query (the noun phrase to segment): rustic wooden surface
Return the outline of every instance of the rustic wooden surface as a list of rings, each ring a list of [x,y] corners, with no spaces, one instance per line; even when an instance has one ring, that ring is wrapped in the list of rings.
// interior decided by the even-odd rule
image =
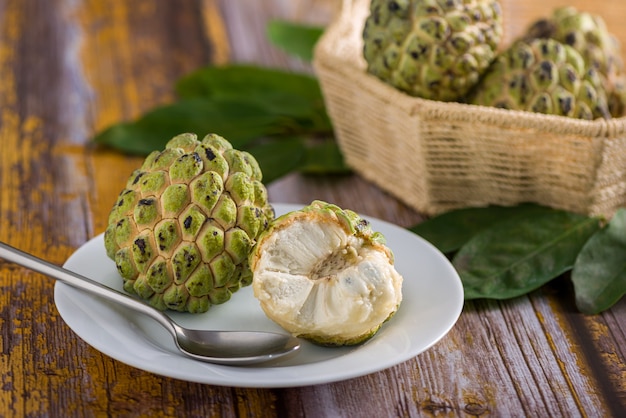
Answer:
[[[482,301],[467,303],[458,323],[444,339],[422,355],[384,371],[338,383],[287,389],[244,389],[197,384],[161,377],[122,364],[89,347],[65,325],[54,306],[53,280],[0,261],[0,374],[0,417],[40,416],[198,416],[208,417],[263,416],[358,417],[409,416],[623,416],[626,411],[626,299],[602,315],[584,316],[576,312],[569,282],[564,278],[528,296],[505,302]],[[233,60],[285,66],[309,72],[310,68],[269,46],[264,37],[265,23],[274,16],[324,25],[338,9],[339,0],[139,0],[128,2],[89,0],[0,0],[0,240],[60,265],[79,246],[104,230],[108,211],[125,179],[141,160],[89,145],[91,135],[112,123],[134,117],[157,104],[172,100],[174,79],[203,65]],[[423,217],[356,176],[313,178],[291,175],[270,185],[271,200],[304,204],[318,197],[408,227]],[[613,1],[502,0],[509,39],[522,30],[528,21],[566,2],[601,15],[626,46],[626,7]]]

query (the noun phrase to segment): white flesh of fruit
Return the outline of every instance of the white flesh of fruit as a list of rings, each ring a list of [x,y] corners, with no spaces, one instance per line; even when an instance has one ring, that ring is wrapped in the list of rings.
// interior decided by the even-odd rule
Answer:
[[[303,334],[337,338],[338,340],[355,338],[374,330],[394,312],[400,303],[402,278],[396,271],[386,251],[378,246],[364,243],[363,239],[348,234],[339,223],[313,217],[317,219],[294,220],[271,234],[263,244],[263,251],[255,270],[253,289],[267,315],[288,331],[296,335]]]

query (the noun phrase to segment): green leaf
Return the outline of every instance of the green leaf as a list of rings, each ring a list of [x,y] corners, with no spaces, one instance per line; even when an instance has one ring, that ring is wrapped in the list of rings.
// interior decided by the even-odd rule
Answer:
[[[332,131],[332,126],[326,111],[323,96],[318,82],[315,78],[308,75],[275,69],[265,68],[248,65],[231,65],[216,67],[206,67],[196,71],[180,79],[175,87],[179,96],[186,99],[191,98],[197,98],[226,99],[235,101],[255,104],[276,115],[292,118],[296,123],[312,131]]]
[[[235,148],[242,148],[253,139],[264,136],[282,133],[285,125],[284,119],[254,103],[244,103],[228,99],[200,99],[196,98],[179,101],[173,104],[155,108],[133,122],[114,125],[97,135],[94,140],[98,143],[110,146],[131,154],[146,154],[157,149],[163,149],[168,140],[178,134],[185,132],[197,133],[200,138],[209,133],[217,133],[230,141]]]
[[[312,61],[314,47],[322,34],[325,28],[315,26],[305,25],[287,22],[286,21],[274,20],[269,23],[267,29],[267,34],[270,41],[276,46],[282,49],[286,52],[308,62]]]
[[[299,171],[305,174],[346,174],[351,173],[351,169],[345,164],[343,156],[337,144],[334,140],[326,140],[321,142],[316,141],[308,146],[303,164],[299,167]]]
[[[577,306],[580,311],[587,314],[595,314],[610,308],[626,294],[626,209],[619,209],[606,228],[599,231],[590,238],[583,248],[575,262],[571,277],[574,285]]]
[[[529,216],[537,212],[551,211],[552,209],[533,204],[523,204],[511,207],[493,206],[474,208],[464,208],[447,212],[429,219],[409,228],[409,230],[419,235],[431,243],[443,253],[451,253],[458,250],[477,233],[494,224],[513,217],[522,216]]]
[[[252,154],[258,162],[263,174],[263,183],[267,185],[273,181],[297,169],[305,155],[305,149],[304,140],[297,137],[290,138],[282,138],[266,141],[245,149]]]
[[[484,298],[505,299],[522,295],[538,288],[568,270],[572,268],[578,254],[585,243],[593,233],[599,229],[599,219],[562,211],[554,210],[523,217],[517,217],[497,223],[483,230],[471,239],[461,248],[452,261],[462,280],[466,299]]]

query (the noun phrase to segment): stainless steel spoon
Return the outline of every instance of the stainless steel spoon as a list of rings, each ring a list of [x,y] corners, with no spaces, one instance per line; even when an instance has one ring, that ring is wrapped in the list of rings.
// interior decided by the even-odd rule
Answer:
[[[228,365],[249,365],[276,359],[298,350],[300,346],[299,340],[291,336],[273,332],[196,330],[183,328],[172,320],[168,316],[145,303],[128,295],[103,285],[88,278],[45,261],[8,245],[0,241],[0,257],[6,260],[53,278],[72,286],[117,303],[151,317],[168,330],[173,337],[177,347],[183,354],[194,359],[212,363]]]

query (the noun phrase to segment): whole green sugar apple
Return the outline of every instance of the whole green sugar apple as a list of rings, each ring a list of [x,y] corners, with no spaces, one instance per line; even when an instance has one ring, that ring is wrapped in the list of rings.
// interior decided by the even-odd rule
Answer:
[[[310,205],[275,219],[261,235],[250,257],[250,264],[253,271],[253,291],[266,315],[290,333],[321,345],[341,346],[358,344],[374,336],[384,323],[394,315],[402,300],[402,277],[395,269],[393,256],[381,233],[373,231],[369,223],[352,211],[321,201],[314,201]]]
[[[261,182],[262,174],[257,162],[249,153],[234,149],[228,141],[218,135],[210,134],[201,141],[193,134],[181,134],[171,139],[163,151],[155,151],[146,158],[142,166],[131,175],[110,213],[105,234],[106,254],[115,261],[118,270],[124,281],[124,289],[141,297],[157,308],[198,313],[207,311],[211,305],[224,303],[242,286],[250,285],[252,278],[247,259],[259,235],[274,217],[274,211],[268,202],[266,189]]]
[[[500,5],[497,0],[371,0],[370,14],[365,23],[363,34],[364,45],[363,54],[367,64],[367,71],[389,84],[413,96],[442,101],[456,101],[463,97],[476,83],[495,57],[497,48],[502,36],[502,21]]]
[[[518,41],[500,54],[469,98],[469,103],[513,110],[521,110],[589,120],[600,118],[610,118],[605,90],[595,69],[586,66],[582,56],[573,48],[551,39],[535,39],[528,42]]]
[[[597,72],[607,93],[607,98],[610,112],[613,117],[622,117],[626,111],[626,73],[621,55],[621,47],[616,37],[610,33],[604,20],[598,15],[580,11],[571,6],[556,8],[549,18],[540,19],[531,24],[523,36],[524,40],[531,40],[537,38],[551,38],[574,48],[581,54],[587,65],[594,68]]]

